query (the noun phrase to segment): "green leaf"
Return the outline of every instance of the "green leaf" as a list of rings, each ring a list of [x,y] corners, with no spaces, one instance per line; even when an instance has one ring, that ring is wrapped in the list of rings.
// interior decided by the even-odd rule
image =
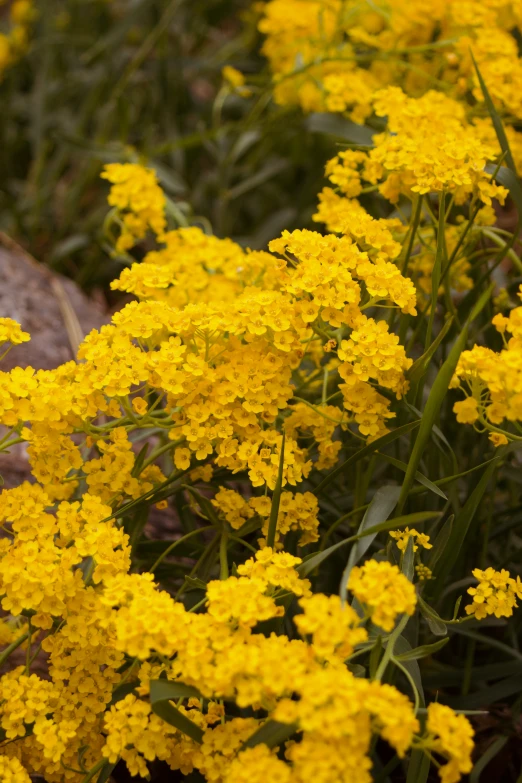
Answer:
[[[408,433],[420,424],[420,420],[409,423],[397,428],[378,439],[368,444],[350,457],[344,462],[329,473],[317,487],[313,491],[314,494],[319,494],[340,474],[363,458],[391,443],[402,436]]]
[[[407,526],[414,526],[441,516],[439,512],[426,511],[428,512],[418,512],[394,518],[366,530],[342,541],[320,552],[311,555],[296,568],[302,577],[308,575],[333,553],[340,548],[361,538],[396,528],[398,529]]]
[[[369,665],[369,677],[372,681],[374,679],[379,665],[382,653],[383,647],[381,634],[377,638],[376,642],[372,649],[370,654]]]
[[[439,215],[435,261],[431,274],[432,283],[430,309],[426,335],[426,351],[429,351],[429,345],[433,331],[433,326],[438,298],[438,294],[442,273],[442,262],[445,251],[445,215],[446,211],[445,200],[445,194],[443,190],[439,199]]]
[[[285,170],[290,166],[290,161],[285,159],[279,159],[270,161],[261,169],[251,176],[243,180],[237,185],[230,189],[226,194],[227,200],[233,200],[253,189]]]
[[[386,486],[378,488],[361,522],[358,532],[360,534],[364,534],[366,531],[387,520],[396,505],[400,492],[400,487],[394,486]],[[361,536],[351,549],[347,564],[343,572],[340,585],[340,596],[343,603],[346,599],[347,585],[351,571],[355,564],[361,559],[368,549],[378,533],[374,533]]]
[[[444,647],[449,641],[449,637],[446,637],[434,643],[420,646],[403,653],[396,655],[395,657],[402,662],[420,659],[427,657],[433,654]]]
[[[409,536],[406,548],[404,552],[402,566],[402,572],[411,583],[413,581],[414,573],[414,542],[413,537]]]
[[[282,489],[284,463],[285,441],[285,431],[283,431],[281,446],[281,450],[279,462],[277,478],[272,497],[271,509],[270,514],[267,537],[267,547],[274,547],[276,537],[278,516]]]
[[[422,599],[423,598],[418,594],[417,599],[420,611],[423,616],[426,620],[433,634],[437,636],[446,636],[447,632],[447,627],[436,611]]]
[[[451,535],[454,519],[454,515],[450,515],[444,523],[435,540],[431,551],[428,566],[432,571],[445,550]]]
[[[265,744],[270,748],[278,747],[295,733],[297,729],[297,724],[285,724],[272,720],[268,720],[253,733],[244,743],[243,748],[252,748],[259,744]]]
[[[354,123],[339,116],[331,113],[313,113],[304,121],[308,131],[312,133],[324,133],[342,138],[358,146],[373,147],[373,137],[376,132],[366,126]]]
[[[486,85],[473,54],[470,49],[471,58],[476,71],[480,87],[483,94],[486,106],[491,118],[497,137],[500,146],[505,158],[507,164],[515,176],[517,175],[516,167],[514,161],[503,125],[502,121],[496,110]]]
[[[197,490],[189,485],[182,485],[182,488],[188,491],[191,496],[195,499],[204,515],[207,520],[220,529],[222,526],[218,516],[210,500],[203,495]]]
[[[418,433],[410,457],[406,474],[398,504],[398,511],[402,511],[414,481],[420,461],[427,445],[457,365],[460,355],[465,348],[470,324],[489,300],[489,289],[479,299],[453,346],[446,360],[439,371],[431,389],[424,409]]]
[[[478,508],[485,493],[498,461],[498,459],[487,466],[473,491],[457,515],[454,522],[444,550],[436,564],[433,573],[435,580],[442,575],[450,572],[456,562]]]
[[[366,674],[366,668],[360,664],[354,663],[349,663],[349,661],[346,665],[348,669],[355,677],[360,678],[365,678]]]
[[[190,588],[194,589],[198,589],[206,591],[207,585],[204,581],[198,578],[193,577],[189,576],[185,576],[185,582]]]
[[[203,730],[169,702],[173,699],[186,698],[193,696],[200,697],[199,693],[196,689],[186,686],[181,683],[176,683],[165,680],[152,680],[150,683],[150,699],[153,712],[166,722],[193,739],[196,743],[201,743],[203,736]]]
[[[117,762],[113,763],[107,763],[102,769],[97,779],[96,783],[107,783],[109,780],[112,773],[115,767]]]
[[[400,635],[396,641],[394,646],[394,650],[392,660],[398,662],[408,673],[412,679],[418,694],[420,706],[424,706],[425,700],[422,680],[419,666],[416,659],[402,660],[400,657],[412,652],[411,646],[404,636]]]
[[[416,749],[412,751],[409,762],[406,783],[425,783],[427,782],[430,769],[430,759],[421,749]]]
[[[456,600],[454,608],[453,613],[452,619],[455,620],[457,619],[459,611],[463,596],[461,594]]]
[[[427,370],[434,354],[451,327],[453,323],[453,317],[449,317],[445,322],[442,328],[434,340],[425,352],[417,359],[406,373],[406,376],[411,383],[416,383],[423,377]]]
[[[131,476],[136,477],[140,475],[150,445],[147,441],[141,449],[136,458],[133,468],[131,472]]]
[[[422,485],[432,492],[445,500],[448,498],[442,490],[419,471],[417,471],[414,478]],[[407,464],[386,454],[379,453],[379,455],[388,462],[405,473],[407,469]]]

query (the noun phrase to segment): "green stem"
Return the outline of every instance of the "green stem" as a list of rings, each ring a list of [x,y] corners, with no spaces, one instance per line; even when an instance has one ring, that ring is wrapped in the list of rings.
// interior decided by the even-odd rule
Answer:
[[[29,631],[24,632],[18,639],[11,643],[0,655],[0,666],[2,666],[5,661],[13,651],[14,651],[27,639],[29,635]]]
[[[228,534],[224,531],[221,535],[220,544],[220,579],[225,580],[229,578],[228,555],[227,547],[228,545]]]
[[[97,764],[95,764],[84,778],[82,783],[88,783],[94,778],[97,773],[101,771],[104,766],[109,763],[106,758],[102,758]]]
[[[382,659],[375,675],[375,680],[381,680],[390,661],[393,655],[395,644],[408,622],[410,618],[408,615],[404,615],[390,636]]]
[[[480,232],[500,248],[505,249],[507,255],[513,263],[519,274],[522,274],[522,262],[511,246],[512,243],[507,243],[503,240],[493,231],[483,226]]]
[[[406,248],[406,250],[402,264],[401,271],[402,275],[405,275],[411,255],[415,238],[419,225],[421,217],[423,198],[421,194],[417,199],[412,223],[410,229],[410,234]]]
[[[214,525],[210,525],[205,527],[194,530],[188,533],[182,537],[173,542],[157,559],[153,565],[150,569],[150,573],[154,573],[156,569],[167,556],[179,545],[194,536],[212,529],[214,529]]]
[[[394,665],[398,667],[401,670],[408,680],[412,689],[414,696],[414,711],[416,715],[419,709],[420,703],[419,695],[418,690],[414,681],[412,677],[405,666],[396,658],[392,656],[391,659]]]

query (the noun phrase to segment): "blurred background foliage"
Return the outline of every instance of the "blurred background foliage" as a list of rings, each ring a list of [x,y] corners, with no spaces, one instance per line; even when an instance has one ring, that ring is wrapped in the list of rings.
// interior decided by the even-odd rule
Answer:
[[[28,52],[4,73],[0,88],[3,119],[0,125],[0,229],[21,243],[34,257],[77,281],[87,291],[107,285],[121,267],[104,252],[102,226],[106,211],[107,184],[98,178],[105,162],[140,160],[155,168],[166,191],[191,221],[221,236],[229,236],[250,248],[261,248],[284,228],[308,225],[323,178],[323,163],[332,152],[332,136],[313,132],[303,115],[291,108],[277,107],[271,100],[270,76],[264,59],[259,53],[258,10],[245,0],[71,0],[49,0],[36,11]],[[232,64],[248,76],[249,96],[241,96],[222,78],[222,68]]]

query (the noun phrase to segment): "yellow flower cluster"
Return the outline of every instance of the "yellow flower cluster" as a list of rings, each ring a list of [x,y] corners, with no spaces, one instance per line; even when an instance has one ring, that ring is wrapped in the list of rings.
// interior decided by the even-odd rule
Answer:
[[[31,783],[31,779],[26,771],[19,761],[14,757],[10,758],[4,755],[0,755],[0,777],[4,783]]]
[[[13,345],[21,344],[21,343],[29,341],[30,337],[28,333],[23,331],[17,322],[9,318],[0,318],[0,346],[9,341]]]
[[[463,203],[469,195],[477,196],[488,206],[493,198],[503,201],[507,193],[507,189],[492,183],[491,178],[484,170],[484,165],[498,155],[497,146],[483,141],[477,128],[466,121],[463,106],[440,92],[431,90],[420,98],[412,98],[406,95],[400,87],[389,87],[374,93],[372,103],[376,116],[388,118],[386,132],[374,136],[374,145],[369,152],[346,150],[327,163],[326,176],[349,199],[357,197],[362,192],[365,182],[378,187],[380,193],[392,203],[396,203],[401,195],[425,194],[431,192],[453,193],[457,203]],[[327,223],[340,219],[332,202]],[[326,209],[323,204],[322,220]]]
[[[392,531],[389,534],[391,538],[395,539],[398,550],[405,552],[410,537],[414,539],[413,549],[414,553],[420,547],[427,549],[431,549],[432,547],[429,536],[414,529],[410,529],[407,527],[402,530]]]
[[[458,363],[452,385],[466,392],[466,398],[455,403],[453,409],[459,422],[479,425],[490,432],[490,438],[496,446],[502,446],[512,440],[519,440],[521,435],[501,427],[506,422],[516,426],[522,419],[522,307],[513,308],[507,317],[499,313],[493,318],[493,324],[504,339],[504,347],[499,353],[479,344],[462,353]],[[522,297],[522,286],[519,295]]]
[[[434,702],[428,706],[426,727],[429,735],[422,742],[432,752],[443,755],[449,761],[438,770],[442,783],[456,783],[461,779],[461,775],[469,773],[472,768],[471,755],[473,748],[473,738],[474,732],[469,722],[464,715],[457,715],[447,706]]]
[[[483,619],[490,614],[498,618],[512,616],[513,608],[517,606],[516,599],[522,599],[522,583],[519,576],[514,580],[507,570],[503,569],[499,572],[490,567],[484,570],[475,569],[472,574],[479,582],[478,586],[469,588],[467,592],[473,597],[473,603],[465,607],[467,614],[472,614],[478,619]]]
[[[129,249],[139,240],[144,238],[149,229],[158,235],[162,235],[166,227],[165,210],[166,199],[163,192],[159,186],[155,172],[145,168],[138,164],[119,164],[115,163],[106,165],[103,175],[112,185],[108,201],[118,212],[121,220],[121,232],[116,244],[116,251],[124,251]]]
[[[106,714],[104,720],[104,727],[106,734],[106,742],[102,749],[103,756],[115,764],[120,758],[124,760],[131,775],[148,776],[147,761],[159,760],[166,761],[173,770],[181,770],[183,774],[189,774],[193,769],[194,742],[167,724],[152,712],[150,704],[138,699],[133,695],[129,694],[113,706]],[[207,726],[207,718],[217,718],[211,714],[204,716],[199,710],[181,708],[181,712],[198,725]]]
[[[521,118],[522,110],[519,89],[522,83],[522,66],[515,32],[522,22],[519,5],[509,0],[417,2],[414,7],[403,0],[396,0],[392,3],[377,0],[370,5],[351,0],[271,0],[264,4],[259,30],[266,36],[263,49],[273,71],[275,99],[282,104],[298,104],[307,112],[346,112],[354,122],[362,123],[372,112],[371,95],[382,86],[401,84],[413,97],[424,92],[435,85],[463,103],[471,90],[477,102],[483,99],[470,55],[471,49],[480,67],[489,90],[494,98],[507,113]]]
[[[276,531],[277,539],[292,530],[301,530],[300,544],[304,545],[318,540],[318,502],[316,497],[309,492],[299,494],[285,491],[281,494]],[[266,536],[268,532],[268,527],[271,510],[271,500],[266,496],[251,497],[247,502],[238,492],[221,487],[211,502],[223,515],[232,528],[240,530],[247,520],[257,515],[262,521],[262,532]]]
[[[470,290],[473,285],[468,257],[481,236],[478,226],[491,226],[496,222],[491,200],[505,201],[507,189],[495,183],[484,167],[501,153],[495,129],[483,103],[484,99],[471,51],[493,100],[506,125],[506,134],[515,163],[522,166],[522,135],[515,127],[522,114],[522,105],[517,88],[522,85],[522,62],[518,45],[521,17],[519,6],[511,0],[421,2],[412,7],[402,0],[372,2],[370,6],[351,0],[271,0],[262,6],[259,29],[265,36],[263,51],[272,67],[274,98],[281,105],[298,105],[306,112],[340,112],[356,123],[367,123],[378,129],[368,150],[343,150],[325,166],[332,187],[323,188],[314,220],[326,224],[329,231],[352,236],[378,267],[366,281],[368,291],[373,295],[402,288],[402,296],[390,296],[407,313],[408,292],[401,285],[397,263],[406,228],[397,218],[372,218],[356,199],[375,190],[398,208],[402,217],[405,197],[412,201],[412,215],[426,194],[439,193],[439,210],[445,208],[444,195],[451,194],[451,205],[463,205],[468,198],[482,208],[474,213],[474,228],[464,216],[448,214],[445,230],[445,256],[450,259],[438,292],[448,296]],[[436,257],[432,213],[421,207],[416,238],[402,268],[407,269],[422,299],[432,295],[432,272]]]
[[[356,645],[367,641],[367,631],[360,626],[360,618],[351,606],[342,606],[337,596],[328,596],[320,594],[316,594],[306,598],[300,599],[299,604],[303,610],[303,614],[296,616],[295,623],[302,636],[310,635],[314,651],[318,657],[322,657],[328,660],[335,656],[343,660],[347,659],[352,653]]]
[[[416,604],[416,596],[414,587],[410,581],[400,572],[398,567],[386,561],[369,560],[363,566],[352,568],[347,586],[358,600],[365,608],[374,623],[387,632],[392,630],[397,616],[404,613],[411,616],[414,612]]]
[[[111,284],[112,289],[135,294],[138,298],[162,301],[176,307],[183,307],[191,303],[212,303],[218,301],[229,301],[247,286],[262,283],[264,288],[271,289],[277,285],[277,260],[267,252],[248,252],[229,239],[222,239],[206,234],[195,226],[161,233],[164,224],[159,220],[162,248],[148,252],[140,263],[135,263],[121,273],[120,277]]]
[[[165,197],[153,172],[131,163],[108,166],[117,250],[124,253],[149,233],[159,247],[123,271],[113,288],[137,295],[107,325],[90,333],[79,347],[78,359],[48,372],[17,368],[0,374],[0,422],[6,430],[0,449],[25,441],[34,480],[0,493],[0,593],[2,609],[10,616],[2,630],[3,644],[26,645],[26,665],[12,668],[0,680],[0,726],[6,737],[0,761],[16,783],[38,774],[51,783],[76,782],[123,758],[131,774],[147,775],[147,763],[159,759],[185,775],[196,769],[211,783],[232,783],[269,778],[284,783],[371,783],[371,746],[379,736],[402,758],[412,746],[443,757],[442,780],[451,783],[469,769],[473,734],[467,719],[448,710],[431,712],[423,729],[411,701],[394,686],[354,675],[346,663],[371,649],[371,622],[388,634],[416,610],[415,585],[391,562],[370,559],[352,568],[347,586],[355,603],[312,591],[301,547],[318,542],[320,509],[316,495],[300,486],[306,477],[336,466],[345,439],[375,439],[387,432],[393,404],[408,391],[407,372],[413,363],[380,309],[416,315],[416,285],[400,271],[407,229],[398,219],[373,219],[356,200],[367,174],[390,196],[392,187],[411,197],[415,180],[437,193],[440,158],[413,171],[392,160],[391,143],[407,144],[400,117],[416,109],[402,94],[380,95],[400,106],[381,142],[382,161],[366,153],[342,153],[327,168],[341,194],[329,188],[322,194],[318,219],[332,222],[327,235],[308,230],[287,231],[269,244],[269,252],[252,252],[193,228],[169,230]],[[163,506],[166,490],[190,494],[190,503],[216,533],[207,550],[213,547],[221,566],[193,584],[203,593],[192,609],[160,588],[135,558],[135,501]],[[508,574],[502,583],[482,576],[470,614],[511,611],[520,586]],[[170,681],[197,694],[176,704],[190,735],[159,717],[149,699],[151,679]],[[481,187],[490,184],[479,166],[488,156],[478,142],[462,159],[461,194],[486,201]],[[292,740],[277,748],[244,744],[268,719],[285,725]],[[254,556],[229,563],[228,543],[251,546],[244,536],[260,535]],[[415,547],[431,548],[428,536],[408,528],[391,533],[401,551],[413,537]],[[15,323],[3,318],[0,333],[9,346],[28,338]],[[49,659],[46,679],[30,672],[40,646]],[[517,340],[517,314],[513,310],[506,328]],[[448,128],[465,121],[448,108]],[[277,520],[271,518],[277,494]]]

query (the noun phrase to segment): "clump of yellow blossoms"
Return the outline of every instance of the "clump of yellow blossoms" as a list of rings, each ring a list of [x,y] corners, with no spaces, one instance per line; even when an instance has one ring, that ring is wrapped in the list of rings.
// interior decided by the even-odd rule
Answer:
[[[414,529],[410,530],[407,526],[404,530],[390,531],[389,536],[394,539],[395,539],[398,549],[404,552],[408,544],[410,538],[414,539],[413,551],[417,551],[419,547],[426,549],[431,549],[432,545],[429,540],[429,536]]]
[[[449,762],[438,769],[442,783],[457,783],[463,774],[468,774],[472,770],[471,755],[473,747],[473,730],[468,720],[462,715],[457,715],[447,706],[435,702],[429,705],[426,726],[429,737],[425,741],[430,750],[447,758]]]
[[[27,772],[19,761],[14,757],[10,758],[4,755],[0,755],[0,775],[2,780],[6,783],[30,783],[31,780]]]
[[[473,600],[472,604],[466,606],[466,612],[473,615],[478,619],[482,619],[489,615],[493,615],[498,618],[512,616],[513,608],[517,606],[516,599],[522,599],[522,583],[519,577],[513,579],[507,570],[497,571],[490,567],[484,570],[475,569],[472,574],[479,582],[478,586],[469,588],[467,592],[472,596]]]
[[[348,586],[360,603],[366,608],[374,623],[384,630],[389,632],[393,629],[397,615],[404,613],[411,616],[414,612],[416,603],[415,589],[409,580],[400,572],[398,567],[386,561],[381,562],[370,560],[362,566],[354,568],[350,575]]]
[[[34,773],[53,783],[103,779],[121,758],[132,775],[147,776],[149,763],[157,759],[186,776],[197,769],[209,783],[270,779],[286,783],[371,783],[374,741],[380,737],[404,760],[411,748],[442,757],[441,780],[451,783],[471,769],[472,729],[468,719],[441,705],[429,705],[426,725],[418,719],[418,702],[382,680],[387,665],[399,665],[393,642],[415,610],[429,567],[417,565],[418,581],[387,560],[370,558],[350,569],[347,600],[314,590],[314,564],[307,561],[320,540],[321,503],[313,484],[338,465],[344,446],[366,441],[368,449],[393,426],[395,402],[408,394],[411,359],[384,315],[416,315],[417,289],[399,262],[406,234],[401,221],[373,219],[355,199],[363,171],[380,183],[390,199],[393,187],[412,197],[414,181],[438,193],[438,173],[408,170],[392,158],[392,143],[407,144],[398,127],[382,137],[382,159],[342,153],[327,169],[343,193],[324,191],[319,209],[333,233],[296,230],[271,241],[267,252],[251,252],[193,227],[170,229],[166,201],[154,172],[131,163],[107,166],[117,256],[155,238],[157,246],[124,270],[112,287],[137,296],[80,344],[77,359],[48,372],[17,368],[0,374],[0,422],[6,430],[0,448],[25,441],[34,480],[1,492],[0,597],[7,618],[1,630],[5,656],[25,644],[26,664],[11,667],[0,679],[0,770],[6,780],[26,783]],[[208,524],[186,534],[200,537],[204,553],[175,596],[159,585],[162,561],[183,539],[169,544],[147,572],[140,554],[140,537],[149,504],[163,509],[172,495]],[[511,614],[519,588],[512,577],[485,572],[467,615]],[[474,142],[462,160],[461,183],[445,178],[440,187],[485,202],[496,193],[481,167],[490,154]],[[350,662],[371,653],[376,626],[387,647],[375,676],[356,676]],[[410,537],[415,549],[431,549],[429,536],[409,527],[391,533],[405,561]],[[15,323],[3,318],[0,333],[8,347],[28,338]],[[30,670],[39,650],[48,658],[45,678]],[[405,112],[415,110],[400,94],[390,93],[379,100],[395,100]],[[159,702],[155,698],[160,687],[180,689]],[[264,742],[275,720],[281,739]],[[192,605],[183,599],[189,586],[200,596]]]
[[[515,31],[522,21],[519,5],[509,0],[423,2],[412,5],[402,0],[395,0],[391,3],[377,0],[370,5],[352,0],[271,0],[263,5],[259,29],[266,37],[262,49],[269,61],[273,73],[275,99],[282,104],[299,104],[304,111],[346,113],[354,122],[362,123],[372,114],[372,93],[381,87],[400,84],[414,98],[435,86],[465,104],[469,93],[479,102],[483,97],[470,54],[471,48],[493,98],[507,114],[520,118],[522,111],[519,89],[522,79],[522,66]]]
[[[477,191],[486,204],[490,204],[492,197],[503,199],[507,194],[507,189],[491,184],[491,178],[484,170],[485,163],[497,156],[497,146],[483,142],[477,129],[466,121],[463,107],[457,102],[432,89],[420,98],[409,98],[400,87],[389,87],[375,93],[371,98],[376,117],[387,117],[387,131],[374,137],[374,146],[369,152],[351,151],[342,152],[327,165],[326,173],[332,183],[349,198],[357,197],[363,189],[363,180],[373,185],[379,184],[379,191],[391,202],[396,203],[401,193],[408,195],[443,191],[455,193],[456,201],[463,201],[470,193]]]
[[[301,530],[300,544],[303,545],[317,541],[319,524],[318,515],[318,500],[311,492],[299,493],[285,492],[281,496],[277,522],[277,537],[283,536],[291,530]],[[223,515],[232,528],[239,530],[248,520],[257,515],[263,519],[262,530],[263,534],[267,536],[271,506],[271,500],[266,496],[251,497],[248,502],[237,492],[222,487],[211,502]]]
[[[111,182],[113,186],[109,197],[109,204],[118,210],[122,223],[122,229],[116,244],[116,249],[122,251],[129,249],[150,230],[160,236],[166,228],[165,209],[165,196],[158,183],[155,172],[145,168],[138,164],[108,164],[102,176]]]
[[[502,337],[505,346],[499,353],[479,344],[461,354],[452,385],[466,392],[466,398],[455,403],[453,409],[459,422],[478,425],[489,432],[495,446],[502,446],[513,440],[521,440],[520,435],[507,428],[511,423],[517,430],[518,422],[522,422],[522,307],[513,308],[507,317],[499,313],[491,321]],[[522,297],[522,286],[519,295]]]

